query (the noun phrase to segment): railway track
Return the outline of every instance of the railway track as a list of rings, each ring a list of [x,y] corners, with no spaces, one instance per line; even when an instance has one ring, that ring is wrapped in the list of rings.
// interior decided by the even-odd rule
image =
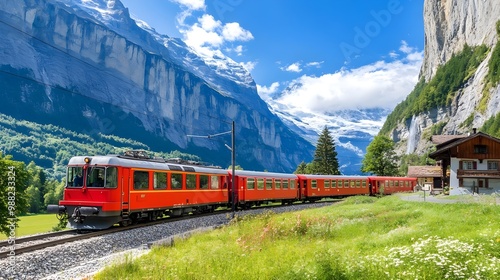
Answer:
[[[122,231],[126,231],[134,229],[163,223],[179,221],[189,219],[195,217],[200,217],[224,213],[226,210],[218,211],[214,213],[209,213],[170,218],[165,218],[150,222],[137,224],[124,227],[113,227],[105,230],[93,231],[81,233],[77,233],[77,230],[70,230],[37,235],[15,239],[15,247],[12,251],[12,245],[5,241],[0,242],[0,259],[4,259],[14,255],[16,256],[25,253],[31,252],[49,247],[71,242],[75,241],[79,241],[90,238],[109,234]],[[69,235],[68,237],[58,238],[64,235]],[[27,244],[31,242],[37,242],[34,244]]]
[[[114,227],[104,230],[87,232],[85,233],[77,233],[77,230],[69,230],[31,236],[15,239],[15,249],[13,250],[10,244],[6,241],[0,242],[0,260],[12,256],[12,252],[14,252],[15,256],[25,253],[31,252],[58,245],[75,241],[79,241],[90,238],[109,234],[122,231],[126,231],[143,227],[151,226],[159,224],[179,221],[197,217],[201,217],[213,215],[224,214],[224,213],[234,215],[235,213],[230,210],[218,210],[217,212],[192,215],[188,215],[174,218],[170,217],[161,219],[155,221],[122,227]],[[274,205],[275,206],[265,206],[257,207],[260,209],[272,209],[278,207],[287,207]],[[315,202],[320,204],[329,202]],[[58,238],[65,235],[69,235],[66,237]],[[28,244],[31,242],[36,244]]]

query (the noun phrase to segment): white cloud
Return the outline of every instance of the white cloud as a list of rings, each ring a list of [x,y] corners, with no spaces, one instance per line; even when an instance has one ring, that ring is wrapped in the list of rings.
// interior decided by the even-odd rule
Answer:
[[[248,31],[243,29],[237,22],[231,22],[233,23],[228,23],[223,26],[222,30],[222,34],[225,40],[230,41],[248,41],[253,39],[253,35]]]
[[[192,15],[190,10],[180,13],[178,20],[180,25],[179,30],[183,37],[184,42],[199,53],[210,57],[222,55],[221,48],[226,51],[235,52],[238,56],[242,54],[243,50],[243,46],[239,45],[235,47],[227,46],[228,43],[241,42],[245,42],[253,39],[253,36],[251,32],[241,27],[238,22],[227,23],[225,24],[220,21],[215,19],[212,15],[204,14],[200,17],[199,16],[194,24],[188,25],[186,22],[187,17]]]
[[[322,62],[310,62],[305,65],[308,67],[313,67],[320,68],[321,66],[324,62],[325,61],[320,61]]]
[[[213,31],[221,26],[221,22],[220,21],[216,21],[213,16],[208,14],[204,14],[201,18],[198,19],[199,24],[202,29],[210,32]]]
[[[251,72],[255,67],[257,63],[256,62],[252,62],[251,61],[247,62],[240,62],[240,66],[241,64],[247,71]]]
[[[402,59],[390,62],[380,61],[355,69],[348,70],[344,69],[338,72],[323,75],[318,77],[304,75],[290,83],[300,85],[292,88],[275,101],[283,105],[303,112],[326,113],[349,109],[374,108],[385,108],[392,109],[408,95],[416,84],[422,60],[422,52],[417,52],[403,41],[400,50],[407,55]],[[414,51],[408,53],[408,49]]]
[[[257,86],[257,90],[260,97],[264,100],[268,100],[272,94],[276,93],[280,85],[279,82],[273,82],[269,87],[258,85]]]
[[[415,51],[414,48],[408,46],[407,42],[403,40],[402,42],[401,40],[401,44],[402,44],[399,49],[401,51],[406,54],[409,54],[414,52]]]
[[[173,2],[181,5],[185,7],[189,10],[204,10],[205,8],[205,1],[203,0],[170,0]]]
[[[294,72],[298,73],[302,71],[301,67],[300,69],[300,63],[298,62],[296,62],[286,67],[281,68],[282,70],[290,72]]]

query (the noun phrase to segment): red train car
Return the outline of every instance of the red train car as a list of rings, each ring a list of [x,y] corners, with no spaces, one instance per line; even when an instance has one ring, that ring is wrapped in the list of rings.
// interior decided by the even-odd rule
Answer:
[[[331,175],[297,175],[299,179],[301,192],[300,199],[304,201],[314,202],[324,198],[333,198],[357,195],[365,195],[370,194],[369,185],[369,180],[367,176],[353,176]]]
[[[68,215],[70,226],[77,229],[102,229],[107,228],[117,223],[124,225],[143,219],[153,220],[163,215],[180,215],[191,212],[201,212],[212,211],[220,205],[226,206],[230,201],[228,186],[228,174],[226,170],[204,167],[175,164],[166,162],[162,159],[151,159],[134,154],[127,156],[78,156],[70,159],[67,170],[66,186],[63,199],[56,205],[49,205],[48,212]]]
[[[413,192],[417,184],[417,178],[407,177],[401,177],[379,176],[368,176],[371,187],[371,194],[373,195],[382,194],[387,195],[399,192]]]
[[[257,206],[269,202],[279,202],[291,204],[298,199],[299,193],[297,176],[293,174],[248,171],[236,170],[235,173],[236,174],[237,204],[239,207],[248,209],[253,206]]]

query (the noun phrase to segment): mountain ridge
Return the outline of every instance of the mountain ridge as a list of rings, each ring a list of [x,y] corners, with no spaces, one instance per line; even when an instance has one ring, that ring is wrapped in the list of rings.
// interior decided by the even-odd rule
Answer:
[[[3,71],[0,80],[7,84],[12,76],[16,77],[15,82],[0,92],[9,108],[1,112],[9,111],[14,117],[31,121],[53,122],[66,128],[78,123],[77,132],[103,132],[135,137],[164,150],[191,150],[202,156],[209,156],[215,164],[226,166],[230,161],[230,157],[224,145],[230,139],[222,137],[216,140],[200,139],[190,139],[185,135],[194,134],[207,135],[229,130],[231,121],[236,120],[237,164],[249,169],[291,172],[302,161],[312,159],[313,145],[286,127],[279,118],[270,112],[266,103],[258,97],[255,84],[249,73],[240,66],[223,64],[220,57],[215,59],[217,65],[210,65],[186,46],[167,36],[158,38],[168,42],[171,48],[163,47],[149,32],[139,30],[137,34],[149,48],[138,45],[112,30],[74,3],[97,3],[112,10],[117,4],[119,18],[129,18],[128,10],[116,1],[43,0],[35,2],[26,0],[0,3],[0,28],[5,37],[0,44]],[[176,64],[175,54],[177,58],[188,57],[183,64]],[[149,136],[157,142],[146,141]],[[163,50],[154,53],[155,47]]]

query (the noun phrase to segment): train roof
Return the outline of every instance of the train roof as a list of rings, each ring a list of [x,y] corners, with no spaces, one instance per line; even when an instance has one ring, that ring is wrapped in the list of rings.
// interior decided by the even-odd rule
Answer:
[[[194,172],[216,174],[222,174],[227,175],[228,171],[223,169],[192,165],[188,165],[172,163],[160,160],[150,159],[152,160],[142,159],[136,159],[114,155],[107,155],[105,156],[76,156],[71,158],[68,164],[70,166],[80,166],[85,165],[85,158],[89,158],[91,166],[95,165],[106,166],[118,166],[142,169],[165,170],[177,171]]]
[[[260,177],[273,178],[280,179],[278,178],[285,179],[298,179],[298,177],[294,174],[281,173],[267,172],[254,171],[240,170],[235,170],[235,172],[236,176],[247,177]],[[229,174],[233,174],[231,170],[229,170]]]
[[[408,180],[415,180],[418,178],[414,177],[407,177],[389,176],[370,176],[368,177],[372,180],[403,180],[401,181]]]
[[[298,177],[305,179],[332,179],[330,180],[339,179],[348,179],[367,180],[368,178],[368,176],[356,175],[323,175],[305,174],[299,174]]]

